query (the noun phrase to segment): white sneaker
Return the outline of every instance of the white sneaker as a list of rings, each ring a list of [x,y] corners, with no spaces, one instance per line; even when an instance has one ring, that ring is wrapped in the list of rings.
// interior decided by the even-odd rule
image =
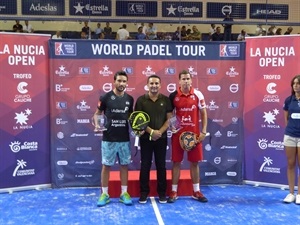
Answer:
[[[290,203],[294,202],[296,198],[294,194],[289,193],[285,198],[283,201],[286,203]],[[300,194],[298,198],[299,203],[300,205]]]
[[[296,204],[300,204],[300,194],[297,194],[296,197],[296,201],[295,202]]]

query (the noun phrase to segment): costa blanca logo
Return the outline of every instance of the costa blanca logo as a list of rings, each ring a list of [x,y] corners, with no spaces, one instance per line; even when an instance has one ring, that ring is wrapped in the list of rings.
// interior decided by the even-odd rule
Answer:
[[[278,141],[272,140],[270,142],[266,139],[259,139],[257,142],[258,145],[260,149],[264,150],[268,148],[278,150],[284,150],[284,143],[282,141]]]
[[[109,70],[109,68],[106,64],[103,68],[102,66],[103,70],[101,70],[100,69],[99,74],[105,76],[109,76],[113,74],[113,72]]]
[[[228,69],[230,70],[226,72],[226,75],[230,77],[234,77],[239,75],[239,73],[235,71],[236,68],[232,66]]]
[[[197,76],[198,73],[195,71],[194,72],[194,67],[190,66],[188,69],[188,73],[189,71],[190,75],[195,76]]]
[[[32,125],[27,124],[28,118],[32,113],[32,111],[31,110],[27,108],[26,110],[22,111],[19,113],[15,113],[16,116],[14,118],[16,121],[16,125],[20,124],[18,125],[20,126],[14,126],[13,129],[31,129],[33,128]]]
[[[279,113],[279,110],[277,109],[273,109],[272,111],[264,112],[264,116],[263,117],[265,124],[262,124],[261,127],[266,128],[280,128],[280,126],[276,124],[275,125],[276,117]]]
[[[17,165],[14,170],[12,176],[15,177],[20,176],[24,176],[35,175],[35,169],[25,169],[23,168],[27,167],[27,162],[22,159],[21,160],[17,160]]]
[[[149,66],[149,64],[146,68],[146,71],[142,71],[142,74],[148,76],[155,75],[155,73],[156,72],[152,71],[152,67]]]
[[[212,100],[208,103],[210,104],[206,107],[210,110],[214,110],[219,109],[219,107],[217,104],[216,106],[214,100]]]
[[[279,174],[281,173],[280,168],[275,167],[271,167],[272,163],[273,165],[273,160],[269,157],[264,156],[264,160],[259,170],[261,172],[270,173],[274,173]]]
[[[66,76],[70,75],[69,74],[69,71],[67,71],[65,66],[61,65],[58,70],[55,70],[55,74],[63,77]]]
[[[81,111],[86,111],[90,109],[90,106],[86,104],[86,103],[83,99],[80,103],[80,105],[77,105],[76,108]]]
[[[35,151],[38,149],[38,142],[33,141],[31,142],[25,142],[22,144],[18,141],[13,141],[15,142],[11,142],[9,146],[12,152],[16,153],[20,151],[20,150],[24,150]]]

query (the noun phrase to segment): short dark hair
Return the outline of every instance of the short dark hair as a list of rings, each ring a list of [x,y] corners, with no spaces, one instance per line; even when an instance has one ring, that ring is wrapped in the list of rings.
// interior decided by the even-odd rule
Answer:
[[[182,70],[179,74],[179,81],[181,79],[181,75],[184,74],[191,74],[186,70]]]
[[[147,80],[147,84],[149,82],[150,78],[158,78],[161,83],[161,79],[158,75],[152,74],[154,75],[150,75]]]
[[[128,76],[125,71],[119,70],[121,71],[117,71],[114,76],[114,82],[117,78],[117,76],[125,76],[127,79],[128,81]]]

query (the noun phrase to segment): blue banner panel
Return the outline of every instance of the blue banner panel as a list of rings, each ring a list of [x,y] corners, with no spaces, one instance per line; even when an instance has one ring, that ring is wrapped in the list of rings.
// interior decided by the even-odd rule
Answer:
[[[207,18],[224,18],[226,14],[231,14],[232,19],[233,18],[240,19],[245,19],[246,17],[246,13],[247,7],[245,3],[216,3],[208,2],[207,5]]]
[[[50,58],[71,59],[111,59],[112,56],[115,59],[137,59],[148,59],[150,56],[152,59],[189,60],[222,60],[227,58],[231,58],[231,60],[240,60],[244,58],[244,48],[241,48],[239,42],[235,42],[227,43],[221,42],[217,44],[216,42],[212,43],[190,42],[186,43],[182,42],[174,42],[156,41],[150,42],[128,41],[125,43],[122,41],[119,42],[114,40],[103,42],[95,42],[91,40],[82,40],[74,42],[74,40],[64,40],[62,41],[56,41],[50,48]]]
[[[69,14],[75,16],[111,16],[111,0],[103,0],[99,1],[95,0],[80,0],[82,1],[74,0],[70,0],[69,5]]]
[[[25,15],[45,15],[58,16],[65,15],[65,5],[64,1],[58,0],[22,0],[22,14]]]
[[[17,0],[7,0],[3,1],[3,0],[0,3],[0,14],[2,15],[6,15],[4,14],[10,15],[17,14]]]
[[[162,17],[202,17],[202,6],[203,6],[202,2],[162,2]]]
[[[145,1],[116,1],[116,16],[138,17],[157,17],[157,2],[155,1],[143,2]]]
[[[288,15],[289,9],[289,8],[288,4],[250,4],[250,18],[253,19],[265,19],[284,20],[288,20],[289,14]]]

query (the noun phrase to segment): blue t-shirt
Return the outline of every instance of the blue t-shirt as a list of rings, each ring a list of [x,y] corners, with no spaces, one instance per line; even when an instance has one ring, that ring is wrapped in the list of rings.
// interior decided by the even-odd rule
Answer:
[[[283,110],[288,111],[288,120],[287,125],[285,129],[285,134],[290,136],[300,138],[300,100],[297,100],[294,95],[292,95],[286,98],[284,103]]]

